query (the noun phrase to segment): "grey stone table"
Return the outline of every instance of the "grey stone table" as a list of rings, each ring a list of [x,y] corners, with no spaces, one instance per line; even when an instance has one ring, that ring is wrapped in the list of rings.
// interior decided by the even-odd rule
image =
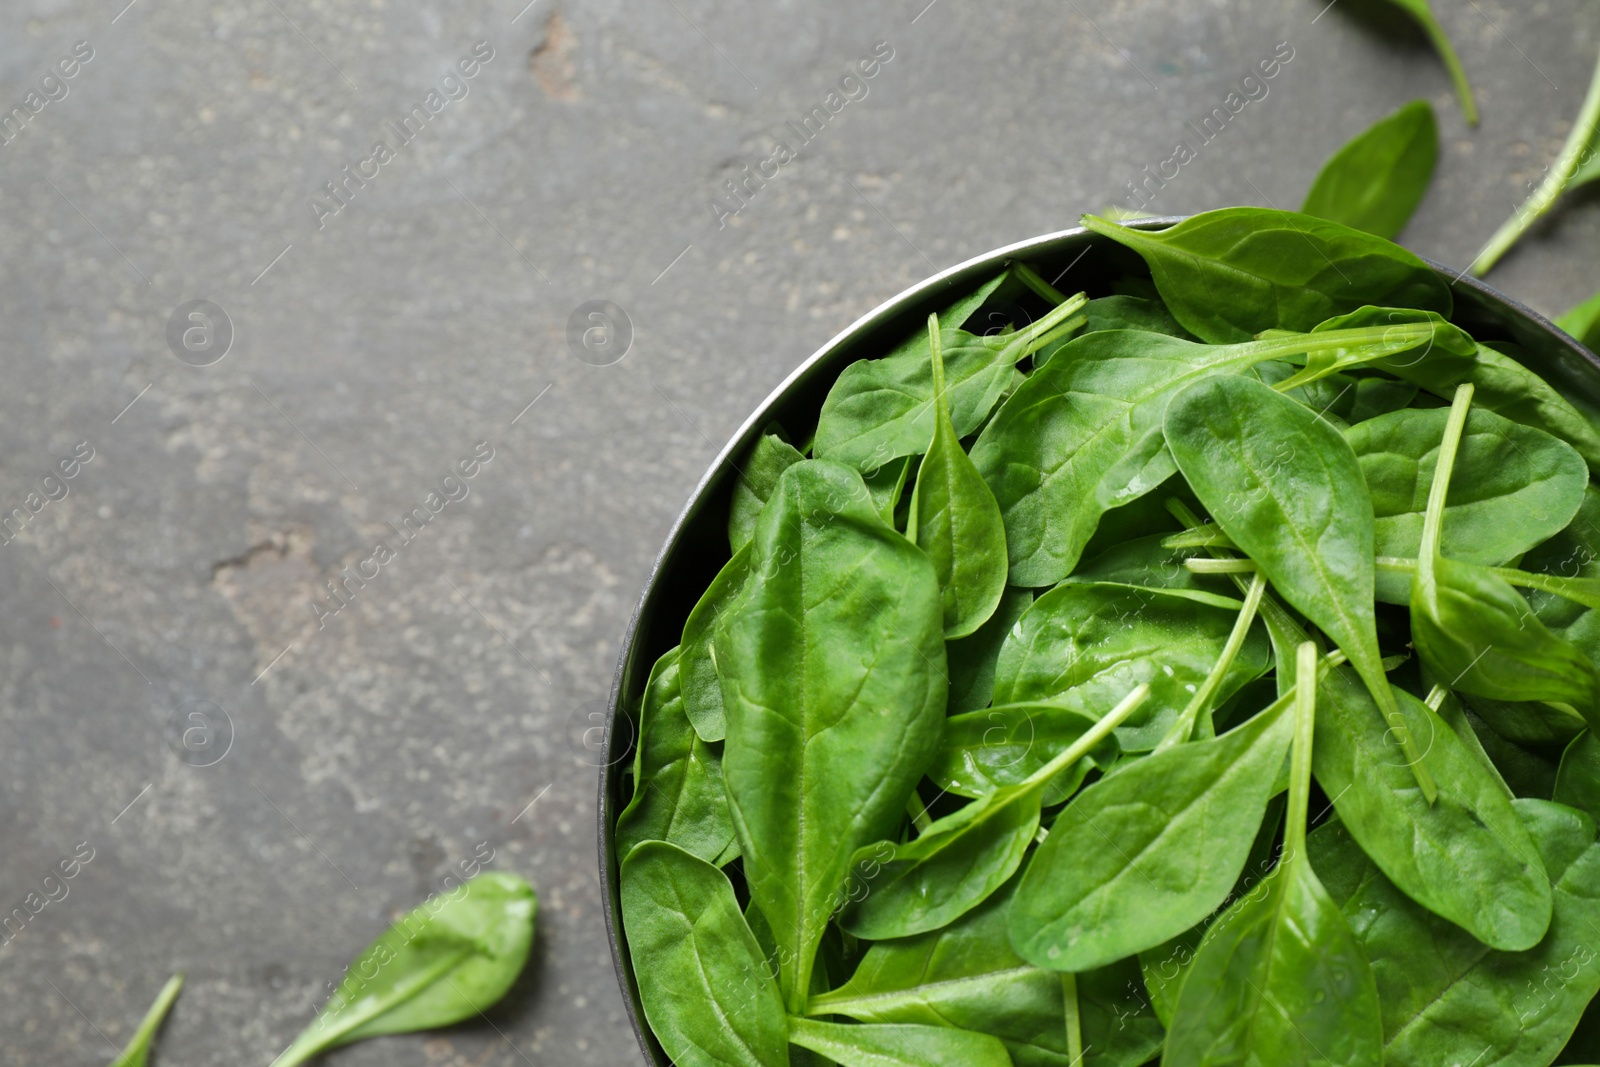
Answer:
[[[1436,0],[1479,86],[1483,128],[1464,128],[1444,74],[1419,35],[1364,0],[827,1],[823,2],[421,0],[8,0],[0,25],[0,370],[0,915],[0,1062],[61,1065],[108,1063],[170,971],[187,969],[189,983],[161,1040],[162,1064],[267,1064],[308,1020],[354,952],[474,855],[532,879],[541,895],[537,950],[523,982],[488,1018],[442,1033],[356,1045],[329,1061],[353,1065],[637,1064],[610,965],[594,859],[594,734],[627,617],[667,527],[719,445],[784,374],[855,316],[937,268],[1119,203],[1183,141],[1196,152],[1147,206],[1155,214],[1248,203],[1294,206],[1324,156],[1407,98],[1433,99],[1445,131],[1440,178],[1407,237],[1419,252],[1463,265],[1556,152],[1600,48],[1600,14],[1582,0]],[[1589,198],[1537,232],[1491,279],[1544,311],[1560,311],[1600,286],[1600,205]],[[1206,141],[1196,132],[1257,63],[1284,49],[1294,58]],[[568,343],[569,319],[588,301],[612,301],[611,325],[577,316],[590,345]],[[63,859],[76,876],[46,882]]]

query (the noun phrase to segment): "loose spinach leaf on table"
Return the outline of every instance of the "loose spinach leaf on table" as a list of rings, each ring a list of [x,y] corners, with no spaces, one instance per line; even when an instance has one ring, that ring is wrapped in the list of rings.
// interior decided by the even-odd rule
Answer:
[[[509,990],[526,963],[534,935],[535,893],[524,879],[507,873],[486,871],[444,894],[434,896],[391,926],[347,967],[346,976],[313,1021],[274,1062],[273,1067],[297,1067],[326,1051],[364,1038],[438,1028],[476,1017],[499,1001]],[[643,848],[673,848],[651,844]]]
[[[1282,859],[1270,876],[1210,924],[1184,979],[1170,1026],[1162,1062],[1165,1067],[1256,1065],[1371,1067],[1382,1062],[1382,1026],[1375,978],[1344,916],[1317,877],[1305,852],[1318,672],[1316,648],[1308,642],[1299,647],[1293,717],[1294,737],[1288,810]]]
[[[1231,208],[1199,214],[1164,230],[1151,231],[1118,225],[1093,216],[1084,216],[1083,225],[1138,252],[1148,263],[1159,292],[1177,321],[1203,340],[1218,344],[1244,342],[1269,329],[1308,331],[1328,319],[1370,305],[1450,313],[1453,301],[1446,283],[1424,261],[1383,239],[1340,224],[1293,213],[1257,208]]]
[[[877,940],[907,936],[940,928],[978,905],[1011,877],[1037,834],[1045,791],[1058,783],[1062,771],[1076,766],[1108,738],[1112,730],[1148,696],[1148,686],[1141,685],[1032,773],[1013,785],[1003,785],[955,812],[922,828],[914,840],[898,845],[885,841],[864,849],[854,858],[863,893],[844,909],[839,921],[843,929],[860,939]]]
[[[1438,129],[1432,106],[1423,99],[1406,104],[1350,141],[1329,159],[1315,179],[1300,210],[1305,214],[1339,223],[1392,240],[1405,226],[1429,189],[1438,155]]]
[[[941,1026],[897,1024],[857,1025],[822,1022],[804,1018],[790,1020],[790,1039],[796,1045],[826,1056],[844,1067],[1012,1067],[1011,1060],[1000,1040],[987,1034]]]
[[[718,861],[734,842],[734,832],[722,780],[720,753],[714,743],[705,742],[695,733],[684,711],[677,649],[663,656],[653,668],[643,699],[634,768],[635,793],[616,823],[616,853],[624,858],[637,845],[646,840],[670,841],[709,863]]]
[[[965,452],[951,422],[938,317],[929,316],[929,340],[932,357],[935,415],[933,436],[920,465],[911,503],[907,537],[923,549],[933,564],[940,584],[946,640],[970,636],[992,615],[1006,587],[1008,565],[1005,532],[999,508],[991,491]]]
[[[926,331],[922,331],[885,357],[853,363],[837,379],[822,407],[812,454],[871,472],[902,456],[922,454],[933,437],[935,404],[930,351]],[[1011,334],[974,335],[958,327],[965,317],[958,306],[939,314],[951,418],[959,437],[974,432],[1012,384],[1016,364],[1081,309],[1088,299],[1079,295]]]
[[[154,1038],[182,988],[184,983],[184,973],[180,972],[171,977],[159,992],[155,1000],[118,1057],[111,1063],[109,1067],[145,1067]]]
[[[1003,1039],[1017,1067],[1141,1067],[1159,1048],[1163,1032],[1140,988],[1138,968],[1128,960],[1076,975],[1083,1058],[1069,1052],[1061,974],[1032,966],[1012,951],[1007,935],[1007,914],[1016,886],[1015,878],[977,908],[936,932],[873,944],[849,981],[829,993],[811,998],[807,1011],[812,1015],[840,1014],[868,1022],[932,1024],[986,1031]]]
[[[1161,741],[1226,646],[1240,603],[1197,590],[1159,589],[1113,584],[1067,583],[1040,596],[1016,624],[1002,645],[996,668],[994,694],[995,704],[1048,702],[1096,717],[1141,682],[1151,685],[1151,701],[1117,732],[1118,743],[1127,751],[1148,751]],[[1270,666],[1270,651],[1262,635],[1254,632],[1232,666],[1219,692],[1223,699]]]
[[[911,793],[939,745],[947,697],[942,617],[937,578],[926,556],[879,517],[857,472],[837,463],[812,460],[788,467],[760,518],[750,547],[749,576],[744,592],[722,615],[714,638],[728,727],[723,760],[724,779],[752,898],[770,923],[784,964],[780,977],[789,1011],[802,1008],[819,940],[840,897],[855,849],[893,833]]]
[[[727,877],[712,865],[666,842],[640,844],[623,862],[621,873],[621,904],[629,950],[645,1014],[658,1040],[678,1067],[784,1067],[789,1063],[788,1028],[779,987],[755,938],[742,915]]]
[[[1549,886],[1532,843],[1497,781],[1482,767],[1444,721],[1420,701],[1401,690],[1394,690],[1407,732],[1429,755],[1430,765],[1438,768],[1439,794],[1432,804],[1423,796],[1406,764],[1407,756],[1378,717],[1370,694],[1348,668],[1337,669],[1324,678],[1319,695],[1314,758],[1315,777],[1349,831],[1383,872],[1417,903],[1462,927],[1484,943],[1515,952],[1535,945],[1549,924]]]
[[[1552,884],[1554,907],[1549,931],[1536,945],[1518,952],[1496,951],[1419,906],[1385,878],[1339,822],[1329,823],[1310,837],[1310,854],[1372,963],[1382,1005],[1386,1063],[1395,1067],[1437,1067],[1441,1064],[1478,1062],[1515,1067],[1542,1067],[1552,1061],[1600,985],[1600,959],[1593,945],[1600,932],[1600,851],[1592,818],[1565,806],[1537,800],[1517,800],[1516,811],[1537,847]]]
[[[742,459],[730,504],[728,528],[731,551],[738,552],[752,537],[757,516],[771,494],[783,470],[805,457],[769,425]]]
[[[1435,791],[1421,751],[1402,729],[1381,661],[1373,605],[1375,584],[1373,504],[1356,456],[1342,436],[1305,407],[1248,377],[1216,377],[1194,383],[1172,399],[1165,416],[1165,435],[1180,470],[1220,527],[1267,575],[1275,591],[1336,642],[1373,693],[1384,716],[1397,731],[1418,784],[1430,798]]]
[[[734,601],[743,589],[748,572],[749,549],[747,545],[739,549],[715,577],[694,607],[685,623],[679,647],[679,681],[685,711],[698,736],[706,742],[722,741],[725,736],[726,725],[721,688],[716,665],[714,643],[715,630],[720,616]]]
[[[1092,969],[1156,946],[1198,923],[1226,898],[1246,860],[1295,726],[1285,699],[1223,737],[1177,746],[1134,763],[1086,788],[1061,813],[1025,871],[1011,909],[1009,930],[1015,951],[1038,966],[1067,971]]]
[[[1588,468],[1575,450],[1554,436],[1483,410],[1471,412],[1455,463],[1460,474],[1445,505],[1441,550],[1449,558],[1485,565],[1504,565],[1568,527],[1583,499],[1588,480]],[[1373,501],[1377,556],[1416,557],[1421,543],[1422,526],[1448,413],[1446,409],[1410,409],[1383,415],[1352,427],[1344,434],[1355,453]],[[1403,604],[1409,602],[1409,575],[1378,574],[1378,600]]]
[[[992,703],[996,663],[1002,644],[1014,625],[1034,602],[1033,590],[1008,587],[990,618],[970,636],[946,643],[949,680],[948,712],[954,715],[987,707]]]

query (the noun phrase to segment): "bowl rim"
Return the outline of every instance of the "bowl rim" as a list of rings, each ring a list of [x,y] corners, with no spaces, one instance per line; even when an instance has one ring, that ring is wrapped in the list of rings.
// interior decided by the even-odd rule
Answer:
[[[661,1067],[669,1061],[656,1059],[648,1023],[643,1017],[622,937],[619,890],[614,877],[621,860],[613,855],[614,820],[609,788],[617,766],[630,755],[634,740],[631,729],[619,748],[617,723],[629,667],[645,612],[665,569],[679,548],[686,529],[705,503],[707,494],[737,454],[747,448],[770,419],[771,412],[799,384],[854,339],[892,320],[909,307],[960,281],[1075,240],[1085,240],[1085,253],[1098,242],[1111,240],[1080,225],[1017,241],[969,258],[937,272],[886,299],[834,335],[786,375],[741,424],[715,456],[687,498],[656,555],[624,631],[608,700],[596,800],[598,872],[607,940],[626,1013],[648,1066]],[[1540,313],[1473,276],[1413,252],[1446,281],[1454,294],[1460,288],[1524,321],[1537,334],[1583,364],[1600,379],[1600,358]],[[1122,225],[1140,229],[1165,229],[1194,216],[1170,215],[1120,220]]]

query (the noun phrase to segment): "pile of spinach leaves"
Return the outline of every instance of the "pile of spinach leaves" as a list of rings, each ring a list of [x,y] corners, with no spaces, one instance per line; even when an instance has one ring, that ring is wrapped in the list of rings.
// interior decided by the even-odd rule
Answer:
[[[1192,1067],[1231,1064],[1539,1067],[1595,1061],[1600,1042],[1600,840],[1600,488],[1600,431],[1506,345],[1455,325],[1451,287],[1415,255],[1350,222],[1393,233],[1415,205],[1388,206],[1357,178],[1377,168],[1397,195],[1432,172],[1382,143],[1435,137],[1431,113],[1412,107],[1332,162],[1305,215],[1246,207],[1210,212],[1160,231],[1084,222],[1142,257],[1149,275],[1107,279],[1103,293],[1064,295],[1023,261],[949,303],[888,352],[845,368],[811,426],[771,426],[744,456],[729,507],[729,559],[651,674],[641,700],[631,799],[615,823],[625,938],[649,1027],[678,1067],[799,1064],[851,1067]]]

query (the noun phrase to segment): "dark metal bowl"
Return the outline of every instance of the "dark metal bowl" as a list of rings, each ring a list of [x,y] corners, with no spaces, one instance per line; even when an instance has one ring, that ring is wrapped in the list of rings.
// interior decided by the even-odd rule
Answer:
[[[618,857],[614,850],[614,820],[624,801],[619,788],[638,731],[633,715],[654,661],[677,643],[687,615],[730,554],[726,530],[728,504],[736,475],[732,461],[754,443],[764,426],[776,419],[798,440],[813,426],[826,394],[845,367],[859,358],[882,355],[925,322],[927,315],[990,278],[1010,261],[1024,260],[1064,291],[1104,295],[1110,278],[1150,274],[1139,256],[1107,239],[1079,227],[1006,246],[938,273],[883,303],[836,336],[792,372],[751,415],[711,464],[667,537],[627,629],[611,694],[597,804],[599,864],[608,939],[631,1023],[651,1067],[672,1067],[647,1025],[624,942],[619,899]],[[1527,362],[1590,416],[1600,422],[1600,359],[1537,313],[1472,278],[1430,262],[1452,288],[1456,305],[1454,320],[1482,341],[1514,342],[1526,354]],[[1183,220],[1159,217],[1133,223],[1143,228],[1161,228]]]

